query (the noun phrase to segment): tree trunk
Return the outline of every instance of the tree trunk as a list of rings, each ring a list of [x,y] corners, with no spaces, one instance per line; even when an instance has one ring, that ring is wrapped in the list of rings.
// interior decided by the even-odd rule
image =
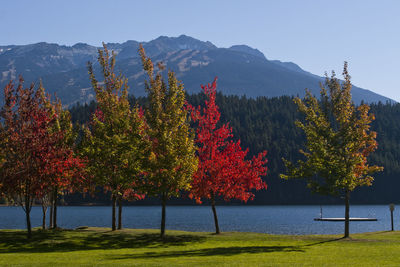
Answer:
[[[29,199],[26,195],[25,197],[25,210],[26,216],[27,234],[27,238],[30,239],[32,235],[31,223],[30,216],[31,207],[30,206],[30,197]]]
[[[53,194],[53,229],[56,229],[58,227],[57,224],[57,210],[58,194],[58,190],[59,189],[55,188]]]
[[[118,230],[122,229],[122,198],[120,195],[118,198],[118,209],[119,207],[118,212]]]
[[[165,235],[166,214],[166,205],[167,197],[165,193],[163,193],[162,196],[162,209],[161,226],[161,231],[160,235],[163,239]]]
[[[350,192],[351,191],[347,190],[345,192],[345,225],[344,238],[348,238],[349,236],[349,208],[350,210],[349,204]]]
[[[46,216],[48,207],[46,206],[47,204],[42,203],[42,229],[45,230],[46,228]]]
[[[54,205],[53,194],[50,194],[50,211],[49,218],[50,216],[49,220],[50,218],[49,223],[49,229],[52,229],[54,227],[53,220]]]
[[[113,192],[112,197],[112,231],[115,231],[116,229],[116,198]]]
[[[211,195],[211,204],[214,217],[214,219],[216,231],[215,233],[218,234],[220,234],[220,232],[218,220],[217,213],[216,214],[215,199],[213,192]]]

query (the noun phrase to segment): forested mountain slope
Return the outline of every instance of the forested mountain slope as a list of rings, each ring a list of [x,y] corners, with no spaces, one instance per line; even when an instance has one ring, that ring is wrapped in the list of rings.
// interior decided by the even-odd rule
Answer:
[[[216,98],[222,115],[221,122],[228,122],[233,129],[235,139],[240,139],[244,148],[249,148],[249,157],[267,149],[268,166],[269,170],[265,180],[268,185],[268,190],[257,192],[253,204],[314,204],[341,203],[343,200],[312,194],[306,186],[304,181],[285,181],[279,178],[279,174],[285,171],[281,157],[296,161],[300,156],[298,150],[303,147],[305,141],[303,133],[293,124],[296,119],[302,119],[292,98],[287,96],[271,98],[262,97],[252,98],[233,96],[226,96],[219,93]],[[375,114],[376,119],[372,124],[372,129],[377,132],[378,149],[370,158],[371,162],[385,167],[384,171],[375,175],[375,180],[372,186],[359,188],[355,190],[351,197],[351,204],[386,204],[392,202],[400,202],[400,104],[371,104],[371,112]],[[95,109],[95,102],[88,105],[75,106],[71,109],[72,117],[76,122],[83,123],[88,119],[90,112]],[[200,94],[188,95],[188,100],[191,104],[196,106],[204,103],[204,95]],[[80,202],[81,200],[79,196],[69,196],[66,200]],[[138,102],[145,106],[146,98],[132,99],[132,102]],[[178,200],[171,202],[177,204],[194,203],[188,200]],[[109,201],[105,196],[100,197],[89,201]],[[146,200],[139,203],[146,204],[155,203],[151,200]]]

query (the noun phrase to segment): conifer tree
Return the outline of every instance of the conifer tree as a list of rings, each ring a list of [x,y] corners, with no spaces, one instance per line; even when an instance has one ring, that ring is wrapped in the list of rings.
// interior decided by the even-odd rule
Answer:
[[[179,196],[181,190],[188,190],[194,173],[197,168],[197,159],[195,154],[194,135],[189,126],[189,117],[188,112],[185,107],[185,92],[182,84],[176,80],[175,74],[171,71],[168,72],[168,83],[165,82],[160,72],[154,75],[154,66],[150,58],[147,57],[142,46],[140,46],[139,50],[145,72],[148,74],[149,80],[145,84],[148,95],[149,106],[146,112],[146,117],[148,125],[148,134],[152,144],[152,152],[148,162],[149,170],[146,183],[149,188],[148,190],[149,194],[160,197],[162,204],[161,231],[161,237],[164,237],[165,233],[166,204],[168,199],[173,196]],[[161,64],[158,64],[160,71],[164,68]]]
[[[308,90],[303,101],[299,97],[294,100],[300,110],[305,116],[305,123],[296,120],[296,125],[304,131],[307,139],[306,150],[300,150],[307,160],[299,160],[296,165],[284,160],[289,173],[280,175],[283,179],[298,178],[307,178],[308,186],[315,192],[343,197],[345,201],[345,224],[344,237],[349,237],[349,204],[350,194],[356,187],[365,185],[370,186],[373,181],[372,173],[382,170],[382,167],[368,165],[367,156],[377,148],[376,132],[370,130],[370,124],[374,119],[374,115],[369,113],[369,107],[366,103],[356,107],[351,98],[351,86],[350,76],[347,69],[347,63],[345,62],[343,71],[344,81],[337,80],[333,71],[331,77],[326,77],[326,88],[321,84],[321,98],[319,102]]]
[[[110,56],[107,46],[103,44],[104,51],[99,49],[98,61],[100,65],[104,79],[103,85],[97,81],[92,64],[88,63],[88,68],[92,85],[96,93],[96,98],[98,107],[92,117],[90,126],[86,130],[85,139],[83,143],[83,153],[87,158],[89,165],[88,171],[92,174],[97,185],[101,185],[107,190],[111,192],[112,206],[112,230],[116,230],[116,204],[118,201],[119,207],[119,213],[118,228],[122,228],[122,198],[127,190],[137,192],[139,183],[139,177],[142,173],[142,167],[143,159],[147,150],[143,131],[145,123],[138,106],[131,108],[128,99],[128,90],[127,79],[122,76],[122,74],[116,75],[114,70],[115,66],[115,57],[114,53]]]

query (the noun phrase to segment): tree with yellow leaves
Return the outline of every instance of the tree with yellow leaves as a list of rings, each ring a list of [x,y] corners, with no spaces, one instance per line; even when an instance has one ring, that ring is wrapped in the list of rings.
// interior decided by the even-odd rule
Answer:
[[[91,81],[96,94],[97,105],[97,109],[92,116],[90,125],[85,129],[85,137],[82,146],[82,154],[88,159],[88,171],[94,178],[96,185],[102,186],[111,193],[112,205],[112,230],[116,230],[116,203],[118,202],[119,209],[118,216],[118,229],[122,228],[122,199],[128,191],[130,195],[134,195],[139,192],[140,178],[143,172],[143,158],[147,158],[146,154],[149,146],[144,134],[145,121],[141,111],[138,106],[131,108],[128,99],[128,88],[127,79],[120,74],[115,74],[115,53],[110,54],[105,44],[102,50],[98,49],[98,61],[100,65],[104,79],[104,82],[99,82],[95,76],[92,64],[88,63],[88,69]]]
[[[149,189],[145,191],[150,195],[160,197],[162,204],[161,233],[161,237],[165,236],[166,201],[173,196],[179,196],[181,190],[189,190],[192,177],[197,169],[198,162],[195,152],[194,133],[190,130],[188,110],[185,107],[185,92],[182,84],[176,80],[175,74],[171,71],[168,72],[168,83],[165,82],[160,72],[154,75],[154,66],[150,58],[147,57],[141,45],[139,50],[142,61],[143,68],[148,75],[149,79],[145,84],[148,95],[149,105],[145,113],[148,126],[147,133],[152,144],[151,155],[148,162],[148,170],[147,179],[145,183]],[[164,70],[162,64],[158,64],[159,71]]]
[[[304,130],[307,140],[306,151],[300,150],[307,160],[299,160],[296,165],[284,159],[288,173],[280,176],[285,179],[296,178],[306,178],[311,191],[343,197],[345,201],[345,224],[344,237],[349,237],[349,205],[350,193],[358,186],[370,186],[374,180],[371,174],[384,169],[377,166],[370,166],[367,161],[367,156],[377,148],[376,132],[370,130],[370,124],[374,119],[374,115],[369,113],[369,107],[366,103],[356,107],[351,98],[351,86],[350,76],[347,69],[347,63],[345,62],[343,71],[344,81],[337,79],[333,71],[331,77],[326,77],[326,88],[321,84],[321,98],[319,102],[308,90],[303,101],[297,97],[294,101],[298,105],[299,111],[305,114],[305,122],[296,121],[296,125]]]

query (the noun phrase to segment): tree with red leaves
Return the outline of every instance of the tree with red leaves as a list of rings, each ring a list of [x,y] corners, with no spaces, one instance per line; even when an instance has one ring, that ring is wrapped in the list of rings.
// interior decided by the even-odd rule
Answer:
[[[267,186],[261,178],[267,171],[265,155],[266,151],[259,154],[251,160],[245,159],[249,149],[243,151],[240,145],[240,140],[236,142],[229,140],[232,136],[232,130],[227,123],[218,128],[217,124],[220,118],[220,113],[215,102],[216,94],[216,83],[217,77],[213,83],[202,87],[204,93],[207,97],[204,108],[189,106],[193,121],[198,123],[196,141],[198,145],[198,150],[199,162],[198,169],[194,176],[189,196],[195,199],[199,204],[204,199],[210,199],[215,222],[216,234],[220,233],[215,204],[216,197],[221,197],[226,201],[233,199],[237,199],[245,202],[255,197],[251,190],[258,190],[265,189]]]
[[[41,192],[40,197],[43,213],[42,228],[46,229],[46,219],[47,207],[50,206],[50,228],[57,228],[57,211],[58,195],[78,191],[83,192],[87,191],[90,186],[90,180],[85,171],[86,161],[79,157],[76,152],[76,140],[78,132],[73,126],[71,122],[71,117],[69,111],[62,108],[61,101],[56,98],[54,102],[50,100],[50,95],[46,94],[41,83],[38,90],[44,108],[47,110],[48,114],[54,118],[49,126],[49,131],[54,134],[58,134],[58,139],[51,152],[50,158],[56,161],[47,160],[45,167],[48,176],[46,180],[48,182],[47,186],[48,190]]]
[[[70,183],[70,178],[75,176],[76,171],[80,171],[82,164],[79,159],[74,157],[70,150],[60,148],[64,136],[63,131],[54,131],[53,126],[59,114],[50,112],[48,108],[49,101],[44,95],[44,88],[35,91],[33,83],[29,88],[23,88],[23,79],[21,78],[16,90],[12,80],[4,89],[5,103],[1,113],[2,120],[2,134],[8,141],[2,143],[2,151],[5,157],[1,171],[1,190],[6,197],[12,199],[24,208],[29,239],[31,235],[31,228],[30,213],[32,205],[35,199],[41,199],[51,191],[54,186]]]

